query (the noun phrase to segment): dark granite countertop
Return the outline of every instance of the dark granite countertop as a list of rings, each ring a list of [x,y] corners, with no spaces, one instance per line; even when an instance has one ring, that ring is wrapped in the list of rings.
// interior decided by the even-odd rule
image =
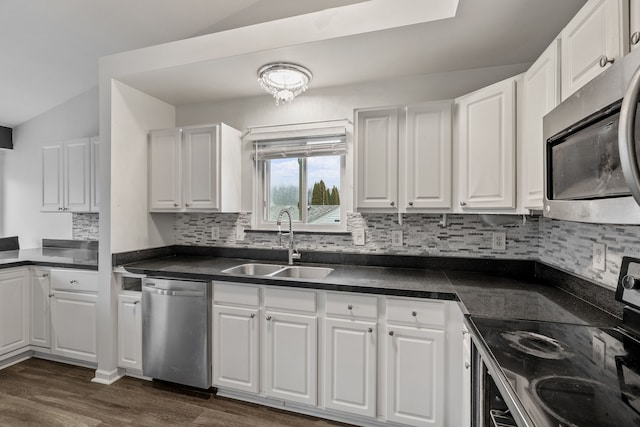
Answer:
[[[0,269],[28,265],[38,265],[50,267],[71,268],[94,270],[98,269],[98,251],[93,249],[56,248],[44,248],[24,249],[0,251]]]
[[[299,264],[334,268],[333,272],[324,279],[305,280],[221,273],[225,269],[248,262],[265,262],[237,258],[179,255],[153,259],[124,265],[125,269],[131,273],[199,280],[214,280],[252,284],[259,284],[413,297],[461,301],[461,309],[467,314],[473,316],[505,318],[596,325],[613,326],[619,323],[619,319],[569,293],[533,277],[508,277],[498,274],[438,269],[406,268],[332,264]]]

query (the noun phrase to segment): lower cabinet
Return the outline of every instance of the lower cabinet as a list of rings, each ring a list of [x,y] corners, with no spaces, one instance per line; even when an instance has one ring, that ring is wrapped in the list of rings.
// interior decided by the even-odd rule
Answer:
[[[46,348],[50,348],[51,344],[51,327],[50,296],[50,277],[48,269],[43,269],[35,268],[31,270],[30,281],[30,285],[31,297],[30,302],[31,306],[30,323],[30,345]]]
[[[76,292],[52,291],[51,302],[52,343],[51,353],[74,359],[97,363],[97,295]]]
[[[120,367],[142,372],[142,319],[141,296],[140,292],[124,292],[118,295],[118,366]]]
[[[376,417],[377,357],[377,328],[375,322],[370,322],[342,319],[326,318],[325,323],[325,367],[324,371],[325,391],[325,404],[327,408],[343,411],[363,416]]]
[[[0,271],[0,355],[25,347],[29,345],[29,323],[30,319],[29,300],[29,276],[28,269],[23,268]]]
[[[444,426],[445,392],[445,331],[431,330],[393,325],[388,325],[387,347],[387,420],[415,426]]]

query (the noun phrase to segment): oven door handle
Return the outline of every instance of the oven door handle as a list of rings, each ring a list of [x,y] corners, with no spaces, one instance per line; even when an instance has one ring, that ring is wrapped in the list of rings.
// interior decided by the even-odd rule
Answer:
[[[618,141],[619,154],[623,175],[632,195],[640,206],[640,171],[635,144],[635,133],[636,113],[640,96],[640,66],[635,72],[631,79],[621,105],[619,120]]]

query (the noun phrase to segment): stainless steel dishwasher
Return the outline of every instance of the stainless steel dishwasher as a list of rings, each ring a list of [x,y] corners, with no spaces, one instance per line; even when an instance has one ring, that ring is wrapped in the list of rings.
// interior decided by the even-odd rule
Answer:
[[[142,285],[142,296],[143,330],[142,345],[143,375],[158,379],[205,389],[211,387],[210,329],[211,309],[210,311],[211,294],[209,282],[171,280],[167,279],[145,278]]]

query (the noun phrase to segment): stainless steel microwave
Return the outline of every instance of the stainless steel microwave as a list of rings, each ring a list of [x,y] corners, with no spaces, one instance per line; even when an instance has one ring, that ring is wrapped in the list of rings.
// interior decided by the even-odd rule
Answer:
[[[544,202],[543,215],[551,218],[582,222],[610,224],[640,224],[640,172],[638,164],[638,152],[640,148],[640,117],[638,110],[640,86],[640,48],[612,65],[604,72],[568,98],[543,118],[545,147],[544,178]]]

